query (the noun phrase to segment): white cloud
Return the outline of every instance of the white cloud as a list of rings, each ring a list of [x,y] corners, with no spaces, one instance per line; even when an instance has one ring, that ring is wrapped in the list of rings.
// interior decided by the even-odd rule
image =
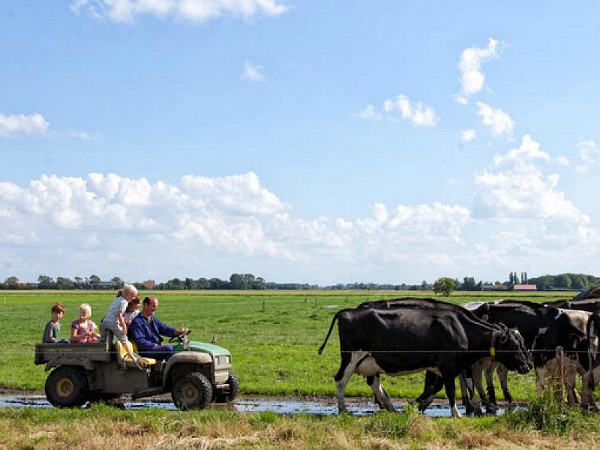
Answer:
[[[276,16],[286,12],[290,7],[280,3],[276,0],[74,0],[70,7],[72,11],[79,14],[82,10],[96,18],[108,18],[116,22],[130,22],[140,15],[151,15],[161,18],[169,16],[197,22],[202,22],[207,20],[224,16],[240,16],[246,19],[259,15]]]
[[[20,114],[7,116],[1,113],[0,114],[0,137],[12,137],[20,135],[41,135],[47,133],[49,125],[42,115],[38,113],[27,115]]]
[[[384,101],[381,112],[377,111],[372,105],[368,105],[364,110],[360,112],[360,117],[369,120],[377,120],[384,119],[393,121],[401,119],[409,121],[413,126],[420,127],[432,127],[437,124],[438,119],[433,108],[425,105],[418,101],[413,102],[406,96],[401,94],[394,99],[388,99]]]
[[[481,48],[473,47],[463,50],[458,65],[460,73],[460,81],[461,91],[460,95],[456,96],[456,102],[464,104],[468,103],[468,97],[481,91],[485,84],[485,75],[481,69],[482,63],[499,57],[506,44],[490,38],[488,44],[487,48]]]
[[[547,162],[551,161],[549,154],[540,150],[540,144],[533,140],[529,134],[522,137],[521,145],[517,148],[511,149],[508,153],[502,156],[498,155],[495,156],[493,161],[495,166],[499,166],[507,164],[511,164],[518,166],[528,165],[537,160],[541,160]]]
[[[329,283],[347,281],[352,273],[374,282],[419,282],[425,277],[478,275],[497,272],[498,266],[509,266],[518,260],[521,267],[529,263],[575,261],[583,254],[600,250],[600,239],[596,230],[588,225],[589,219],[558,190],[559,177],[553,174],[546,175],[534,165],[547,160],[537,144],[525,136],[520,146],[496,160],[492,171],[476,175],[473,211],[462,205],[439,203],[414,205],[374,203],[366,215],[355,218],[331,217],[302,218],[293,216],[291,209],[276,194],[263,186],[257,174],[250,173],[221,177],[209,177],[190,174],[175,183],[97,173],[82,178],[45,175],[24,186],[0,181],[0,256],[11,262],[14,274],[34,280],[40,274],[71,277],[95,273],[108,278],[116,275],[133,281],[152,278],[164,281],[174,276],[218,276],[224,279],[234,272],[254,273],[271,281],[283,281]]]
[[[554,161],[555,163],[561,166],[570,166],[571,163],[570,162],[568,158],[564,155],[560,155],[556,157],[555,156]]]
[[[571,224],[588,224],[589,217],[580,211],[565,197],[565,193],[557,190],[559,178],[557,174],[546,175],[534,164],[538,161],[548,162],[550,159],[548,154],[540,150],[539,145],[528,135],[523,137],[521,144],[518,148],[512,149],[504,156],[495,156],[493,166],[507,168],[503,171],[495,173],[489,172],[483,172],[476,175],[475,182],[477,188],[474,199],[474,213],[477,217],[490,218],[501,218],[548,219],[567,222]]]
[[[368,105],[366,108],[359,113],[360,118],[367,120],[375,120],[377,121],[382,119],[384,117],[379,113],[378,113],[372,105]]]
[[[64,131],[51,130],[50,125],[42,115],[38,113],[27,115],[20,114],[14,115],[5,115],[0,112],[0,137],[11,138],[21,136],[35,136],[55,138],[91,139],[93,137],[85,132],[72,130]]]
[[[575,167],[575,171],[579,173],[587,173],[593,167],[600,163],[600,150],[594,140],[582,140],[578,142],[576,147],[579,153],[581,160],[581,164],[579,164]]]
[[[460,131],[459,136],[460,141],[464,143],[472,141],[476,136],[476,131],[473,129],[466,129],[468,130],[464,130]]]
[[[265,81],[265,78],[262,73],[262,66],[253,64],[247,61],[244,66],[244,70],[242,75],[242,79],[248,81],[254,82],[258,82]]]
[[[145,278],[153,259],[159,258],[161,274],[173,267],[187,267],[188,272],[194,270],[193,261],[206,267],[227,256],[232,273],[238,261],[260,257],[262,266],[281,267],[283,263],[311,267],[329,266],[353,261],[358,264],[376,265],[406,259],[429,248],[439,255],[440,249],[461,245],[461,230],[470,220],[469,212],[465,207],[439,204],[411,206],[399,205],[391,209],[380,203],[373,204],[371,215],[354,219],[323,217],[308,219],[290,216],[288,207],[272,192],[262,186],[257,175],[253,173],[216,178],[188,175],[175,184],[122,177],[115,174],[93,173],[84,178],[45,175],[23,187],[7,182],[0,182],[0,249],[15,249],[4,257],[43,273],[57,271],[52,261],[61,255],[60,271],[114,272],[123,274],[142,271]]]
[[[514,122],[508,114],[499,109],[495,109],[486,104],[481,102],[477,102],[478,108],[478,115],[481,116],[483,125],[488,126],[493,136],[497,137],[504,136],[510,140],[512,137],[514,126]]]

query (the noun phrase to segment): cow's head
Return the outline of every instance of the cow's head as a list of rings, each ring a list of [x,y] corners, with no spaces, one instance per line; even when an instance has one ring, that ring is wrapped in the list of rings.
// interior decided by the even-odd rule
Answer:
[[[529,355],[522,336],[517,329],[510,329],[505,326],[498,326],[493,333],[492,344],[493,351],[491,351],[495,358],[510,370],[514,370],[522,374],[529,372],[533,366],[533,364]]]

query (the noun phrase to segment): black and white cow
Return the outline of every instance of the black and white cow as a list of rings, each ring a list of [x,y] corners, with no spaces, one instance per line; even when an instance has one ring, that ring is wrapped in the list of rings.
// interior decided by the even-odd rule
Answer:
[[[325,340],[318,352],[322,353],[336,321],[338,322],[341,356],[340,368],[334,377],[336,384],[338,408],[341,413],[347,411],[344,398],[345,388],[353,373],[358,373],[370,379],[374,397],[387,409],[393,412],[394,408],[382,387],[378,375],[382,373],[397,375],[433,369],[442,378],[453,416],[460,416],[455,401],[455,377],[483,356],[493,354],[511,370],[527,373],[533,367],[522,338],[517,331],[483,322],[468,311],[459,309],[453,310],[414,306],[383,309],[371,307],[341,310],[334,316]]]
[[[600,365],[592,360],[592,355],[586,358],[583,349],[578,352],[579,358],[565,359],[561,371],[566,384],[568,404],[575,404],[580,402],[585,409],[597,410],[593,397],[593,391],[600,378]],[[587,330],[588,324],[592,327],[592,340],[590,340],[590,333],[588,328],[588,345],[591,352],[598,343],[598,335],[594,330],[594,322],[598,316],[600,309],[600,288],[593,288],[581,292],[571,300],[560,300],[544,304],[557,307],[573,317]],[[580,399],[574,388],[577,374],[582,375],[582,394]],[[589,317],[594,317],[594,321],[588,321]]]
[[[523,337],[527,347],[533,351],[533,359],[538,377],[538,382],[541,386],[546,383],[543,370],[549,361],[553,361],[556,356],[556,350],[559,346],[569,355],[574,356],[579,349],[583,349],[586,338],[584,329],[575,322],[573,315],[555,308],[532,302],[511,300],[498,302],[483,303],[470,310],[479,317],[491,323],[502,323],[509,327],[518,329]],[[488,384],[487,397],[483,391],[480,372],[473,375],[475,386],[481,397],[484,404],[492,406],[496,404],[492,379],[493,367],[489,365],[485,368]],[[505,398],[511,403],[512,398],[509,391],[506,378],[506,372],[500,368],[499,373]]]
[[[415,297],[401,297],[401,298],[364,302],[357,306],[358,309],[371,308],[379,309],[398,308],[411,308],[416,307],[424,309],[440,309],[452,311],[461,311],[465,310],[461,306],[431,298]],[[460,383],[462,394],[462,402],[468,414],[473,413],[480,416],[482,413],[481,408],[474,392],[474,384],[472,378],[472,373],[470,368],[466,368],[464,372],[460,374]],[[442,389],[444,381],[436,379],[435,371],[426,375],[425,386],[425,390],[416,400],[421,411],[424,411],[433,400],[435,393]],[[371,385],[373,381],[379,382],[379,380],[373,380],[373,378],[378,378],[379,374],[372,377],[367,377],[368,384]],[[383,404],[378,405],[383,408]],[[375,401],[379,403],[376,397]]]
[[[374,308],[378,309],[397,308],[409,308],[416,307],[426,309],[442,309],[452,311],[464,311],[464,308],[458,305],[431,298],[415,297],[403,297],[393,299],[364,302],[356,308]],[[473,413],[480,416],[482,413],[480,405],[475,395],[473,379],[471,368],[465,368],[464,372],[459,377],[462,395],[462,402],[468,414]],[[425,383],[425,388],[423,392],[416,400],[421,411],[424,411],[433,400],[434,396],[443,386],[443,382],[435,373],[430,371],[426,376]],[[371,386],[372,381],[368,376],[367,381]],[[379,407],[385,407],[380,404]]]

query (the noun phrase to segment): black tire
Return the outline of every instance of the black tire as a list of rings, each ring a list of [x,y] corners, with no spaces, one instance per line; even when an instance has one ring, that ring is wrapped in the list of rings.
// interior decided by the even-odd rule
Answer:
[[[172,398],[174,403],[179,410],[203,409],[209,404],[212,398],[212,387],[210,382],[204,375],[199,372],[193,372],[185,375],[176,380],[172,389]]]
[[[229,386],[228,392],[217,392],[215,396],[215,401],[218,403],[228,403],[232,402],[239,396],[240,392],[240,383],[239,379],[236,374],[230,371],[227,383]]]
[[[69,366],[58,366],[48,377],[45,384],[45,392],[47,400],[55,407],[65,408],[79,407],[86,403],[90,399],[89,386],[87,378],[83,370],[77,367]]]

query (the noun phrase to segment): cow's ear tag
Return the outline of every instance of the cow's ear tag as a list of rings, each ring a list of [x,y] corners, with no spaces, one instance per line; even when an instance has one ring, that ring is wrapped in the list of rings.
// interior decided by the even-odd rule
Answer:
[[[495,347],[491,347],[490,350],[490,355],[493,357],[495,357],[495,353],[496,353]]]

